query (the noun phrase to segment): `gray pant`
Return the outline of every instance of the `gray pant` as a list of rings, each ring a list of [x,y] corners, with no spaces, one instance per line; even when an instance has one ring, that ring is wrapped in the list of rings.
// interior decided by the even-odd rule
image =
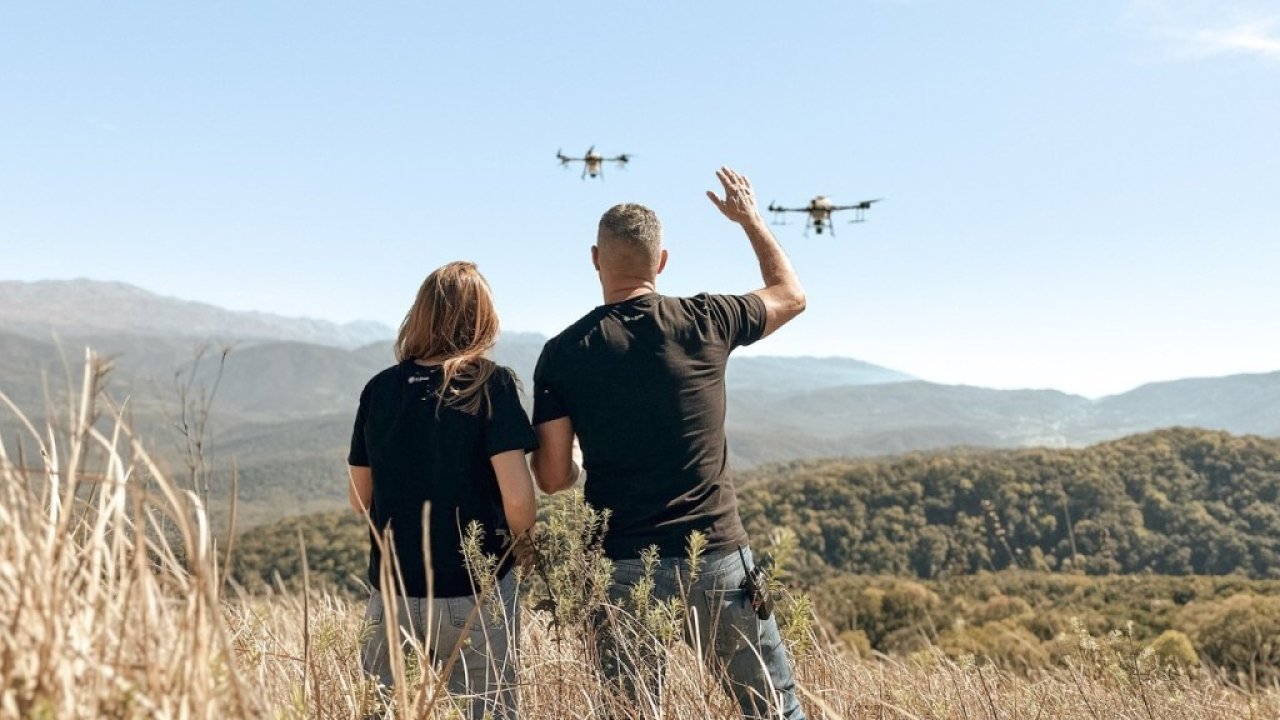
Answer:
[[[687,599],[692,628],[686,627],[685,640],[702,649],[702,661],[718,675],[725,690],[734,698],[745,718],[785,718],[789,720],[804,720],[805,716],[797,700],[793,669],[774,616],[760,621],[740,586],[747,573],[736,550],[703,557],[696,579],[691,581],[687,558],[660,558],[652,576],[654,600]],[[664,649],[626,614],[603,610],[595,615],[597,657],[608,691],[626,699],[643,717],[660,698],[665,674]],[[624,559],[615,561],[614,583],[608,594],[615,607],[628,608],[631,590],[646,577],[642,560]],[[750,549],[744,549],[743,555],[751,565],[755,564]]]
[[[479,720],[489,711],[496,718],[513,720],[518,717],[516,685],[516,647],[519,635],[519,616],[514,572],[508,572],[479,608],[474,596],[433,599],[396,597],[397,636],[408,657],[415,642],[420,644],[440,671],[453,664],[447,678],[447,690],[455,696],[466,696],[468,717]],[[361,658],[363,671],[389,689],[394,685],[391,657],[388,647],[386,607],[382,593],[373,591],[365,614]],[[494,619],[494,606],[500,606],[502,617]]]

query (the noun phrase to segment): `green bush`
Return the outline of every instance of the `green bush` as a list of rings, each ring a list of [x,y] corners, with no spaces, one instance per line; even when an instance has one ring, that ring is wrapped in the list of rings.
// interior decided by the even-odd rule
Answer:
[[[1267,597],[1244,593],[1230,596],[1224,601],[1208,604],[1192,604],[1186,610],[1186,615],[1193,628],[1193,636],[1205,658],[1215,665],[1234,672],[1240,678],[1253,684],[1280,678],[1280,597]]]
[[[1191,640],[1185,633],[1177,630],[1166,630],[1151,643],[1150,647],[1153,654],[1161,666],[1172,669],[1190,670],[1199,666],[1199,659]]]

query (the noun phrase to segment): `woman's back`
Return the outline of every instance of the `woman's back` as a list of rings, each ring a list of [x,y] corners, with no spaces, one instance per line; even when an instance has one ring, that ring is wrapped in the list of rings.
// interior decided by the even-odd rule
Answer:
[[[472,525],[482,526],[481,553],[501,557],[507,528],[522,545],[536,521],[536,501],[525,455],[538,444],[520,402],[514,374],[487,359],[501,331],[490,288],[473,263],[453,261],[427,275],[401,325],[394,349],[399,363],[374,376],[362,391],[350,449],[348,498],[354,511],[368,515],[374,531],[391,530],[390,546],[372,533],[368,579],[373,587],[362,632],[361,665],[365,673],[387,689],[405,678],[396,676],[396,656],[422,642],[431,662],[446,670],[449,693],[468,697],[468,715],[476,720],[487,716],[514,719],[517,707],[515,650],[519,637],[518,586],[509,562],[473,570],[495,574],[495,583],[469,573],[461,546]],[[479,612],[480,602],[492,601],[501,613]],[[395,564],[384,562],[387,549],[394,550]],[[391,581],[383,582],[386,565],[392,565]]]
[[[443,371],[439,365],[422,365],[408,359],[374,376],[362,392],[348,460],[350,465],[371,467],[373,491],[369,510],[375,529],[390,527],[404,590],[380,587],[381,549],[372,541],[368,577],[374,588],[412,597],[426,597],[430,589],[436,598],[472,595],[473,585],[460,548],[469,524],[477,521],[483,528],[482,551],[501,558],[507,526],[502,498],[490,457],[509,450],[530,450],[537,444],[521,405],[514,373],[500,366],[484,381],[488,398],[478,412],[469,413],[440,400]],[[433,584],[428,588],[423,540],[423,507],[429,503],[428,545]],[[510,565],[509,559],[497,572],[502,575]]]

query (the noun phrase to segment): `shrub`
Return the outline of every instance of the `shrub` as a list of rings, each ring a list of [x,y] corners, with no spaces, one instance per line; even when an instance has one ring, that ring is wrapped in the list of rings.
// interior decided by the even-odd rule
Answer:
[[[838,638],[844,647],[848,648],[855,656],[861,659],[870,659],[873,655],[873,650],[869,639],[866,633],[861,630],[849,630],[839,634]]]
[[[1272,680],[1280,677],[1280,598],[1258,596],[1250,594],[1237,594],[1224,601],[1207,606],[1188,605],[1188,614],[1194,616],[1197,622],[1194,635],[1206,657],[1214,664],[1236,673],[1238,677],[1255,684],[1260,680]]]
[[[996,622],[1029,614],[1032,612],[1029,604],[1021,598],[999,594],[990,598],[973,612],[973,622],[980,624]]]
[[[1199,666],[1199,658],[1190,639],[1185,633],[1175,630],[1167,630],[1154,640],[1149,647],[1161,666],[1172,669],[1190,670]]]

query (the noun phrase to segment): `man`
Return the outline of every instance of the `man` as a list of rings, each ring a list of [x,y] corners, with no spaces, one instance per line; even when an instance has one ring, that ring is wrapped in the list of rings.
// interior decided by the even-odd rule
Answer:
[[[687,299],[658,295],[655,280],[668,261],[657,216],[643,205],[617,205],[602,216],[592,256],[605,301],[544,346],[534,377],[534,424],[541,449],[531,456],[535,479],[544,492],[553,493],[573,486],[582,471],[571,457],[575,434],[580,442],[586,474],[585,501],[611,514],[602,546],[616,566],[611,598],[620,604],[644,574],[640,553],[655,546],[660,558],[655,575],[655,599],[685,598],[705,661],[719,674],[747,717],[804,718],[796,699],[793,673],[774,618],[759,620],[742,585],[751,556],[728,471],[725,432],[725,370],[730,351],[767,336],[805,310],[805,295],[792,266],[760,214],[748,179],[725,167],[716,172],[726,195],[706,194],[724,216],[742,227],[759,261],[765,287],[743,296],[701,294]],[[601,664],[606,677],[635,698],[637,675],[649,685],[662,670],[636,666],[636,651],[618,647],[618,634],[601,628]],[[695,574],[690,574],[687,544],[694,531],[706,537],[706,547]]]

